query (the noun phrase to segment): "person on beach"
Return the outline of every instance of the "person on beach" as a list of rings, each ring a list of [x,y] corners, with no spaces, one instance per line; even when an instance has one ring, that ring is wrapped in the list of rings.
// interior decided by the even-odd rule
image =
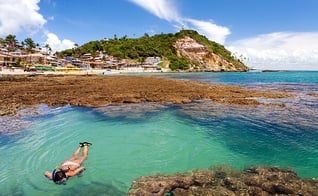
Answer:
[[[73,153],[72,157],[62,162],[62,163],[59,168],[53,170],[53,172],[45,171],[44,174],[45,176],[57,184],[64,184],[68,179],[70,177],[81,174],[85,169],[86,168],[80,165],[87,159],[88,153],[88,147],[92,145],[91,143],[85,142],[81,142],[79,146],[75,152]],[[81,150],[82,149],[83,149],[81,158],[78,156]]]

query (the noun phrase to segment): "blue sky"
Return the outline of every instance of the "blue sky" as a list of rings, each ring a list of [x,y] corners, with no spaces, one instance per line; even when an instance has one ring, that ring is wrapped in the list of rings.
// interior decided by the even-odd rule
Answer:
[[[9,34],[17,35],[18,40],[21,41],[27,37],[31,38],[41,45],[48,43],[54,51],[74,47],[75,42],[80,45],[92,40],[99,40],[105,38],[121,37],[126,35],[130,37],[139,37],[147,33],[151,35],[161,33],[176,33],[182,28],[196,30],[210,39],[224,45],[234,54],[246,57],[245,63],[252,68],[269,69],[318,70],[318,0],[312,0],[175,0],[89,0],[0,0],[0,37],[4,37]]]

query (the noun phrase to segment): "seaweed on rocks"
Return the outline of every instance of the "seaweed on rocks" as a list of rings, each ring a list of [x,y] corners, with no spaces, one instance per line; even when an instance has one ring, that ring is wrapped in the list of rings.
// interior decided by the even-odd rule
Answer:
[[[318,196],[318,180],[314,179],[300,179],[293,170],[276,167],[258,166],[250,167],[240,171],[234,169],[229,167],[219,166],[206,170],[196,170],[182,174],[166,175],[160,175],[145,177],[141,177],[133,181],[130,189],[128,195],[200,195],[281,195],[303,195]]]

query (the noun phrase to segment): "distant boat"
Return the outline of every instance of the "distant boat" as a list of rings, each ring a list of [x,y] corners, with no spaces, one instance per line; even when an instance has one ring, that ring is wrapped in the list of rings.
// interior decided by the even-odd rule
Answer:
[[[251,69],[247,72],[262,72],[262,70],[258,69]]]
[[[284,70],[262,70],[262,72],[282,72]]]

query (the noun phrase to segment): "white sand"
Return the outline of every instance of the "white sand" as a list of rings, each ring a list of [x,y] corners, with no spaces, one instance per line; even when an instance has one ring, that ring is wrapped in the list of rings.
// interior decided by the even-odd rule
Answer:
[[[35,74],[44,75],[85,75],[90,74],[103,75],[103,72],[105,75],[114,73],[120,73],[119,71],[115,71],[97,70],[93,69],[89,70],[75,71],[37,71],[26,72],[22,69],[18,68],[12,69],[6,68],[2,68],[0,71],[0,75],[31,75]]]
[[[43,75],[86,75],[90,74],[97,75],[108,75],[124,73],[136,73],[155,72],[163,72],[162,71],[158,70],[133,70],[135,69],[127,70],[113,70],[97,69],[93,69],[78,71],[47,71],[25,72],[23,69],[19,68],[10,69],[8,68],[1,68],[0,66],[0,76],[3,75],[32,75],[36,74]],[[163,70],[164,73],[165,72],[167,72],[169,70]]]

